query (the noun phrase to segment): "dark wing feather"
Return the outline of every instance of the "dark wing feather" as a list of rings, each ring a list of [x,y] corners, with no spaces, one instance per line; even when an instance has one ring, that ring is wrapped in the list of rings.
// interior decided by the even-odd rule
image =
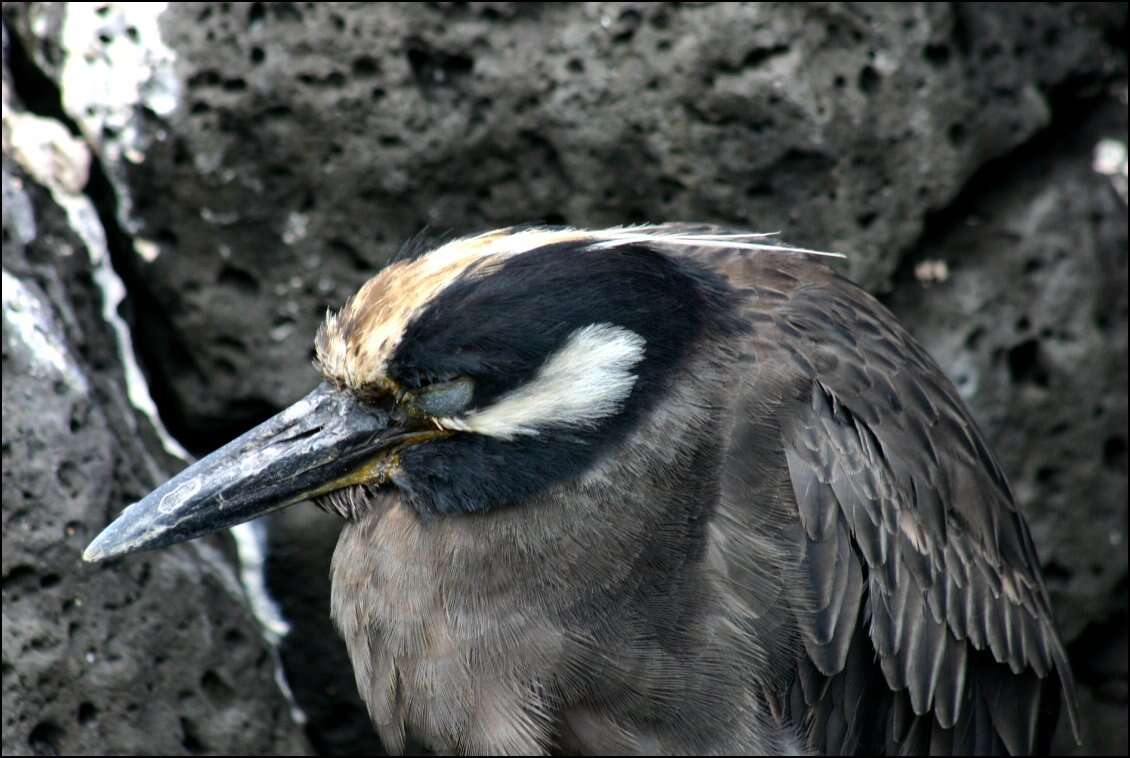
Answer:
[[[744,350],[758,403],[776,402],[784,455],[801,529],[791,550],[798,560],[802,586],[791,601],[803,648],[789,695],[780,698],[787,715],[808,730],[810,750],[827,753],[950,754],[1028,753],[1048,748],[1062,693],[1074,733],[1078,736],[1072,675],[1054,625],[1034,546],[1002,472],[952,386],[929,356],[875,299],[811,259],[799,254],[671,247],[669,254],[689,258],[721,275],[744,299],[750,334]],[[704,226],[666,225],[667,232],[719,233],[727,230]],[[738,458],[749,450],[737,444],[731,454]]]
[[[809,664],[832,681],[818,700],[804,698],[814,724],[812,748],[833,753],[860,748],[907,752],[1001,749],[1013,754],[1037,751],[1037,731],[1045,708],[1058,708],[1058,697],[1041,680],[1054,670],[1066,694],[1074,728],[1071,674],[1054,626],[1032,542],[1003,474],[955,392],[932,361],[873,299],[845,281],[829,275],[822,282],[796,289],[773,313],[782,338],[803,358],[790,364],[814,368],[799,377],[799,401],[784,409],[782,433],[799,516],[807,542],[808,596],[798,604],[798,619]],[[878,660],[887,695],[877,698],[854,689],[868,682],[853,669],[862,664],[852,656]]]

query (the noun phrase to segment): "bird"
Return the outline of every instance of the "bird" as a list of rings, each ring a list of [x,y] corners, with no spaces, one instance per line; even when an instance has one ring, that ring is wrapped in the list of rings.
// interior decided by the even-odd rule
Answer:
[[[533,224],[414,244],[326,317],[314,339],[319,386],[295,404],[195,463],[128,508],[89,545],[83,557],[94,562],[188,540],[309,499],[345,521],[331,563],[330,612],[347,648],[360,694],[382,743],[394,754],[413,744],[457,754],[1023,754],[1047,751],[1061,708],[1079,739],[1073,679],[1030,533],[995,455],[944,372],[881,303],[829,264],[826,252],[784,245],[776,236],[708,224],[662,223],[595,230]]]

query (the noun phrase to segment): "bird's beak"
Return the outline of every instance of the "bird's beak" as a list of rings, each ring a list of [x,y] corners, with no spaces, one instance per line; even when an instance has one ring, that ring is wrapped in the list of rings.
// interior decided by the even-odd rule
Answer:
[[[399,447],[431,435],[427,431],[409,430],[412,421],[391,410],[362,406],[350,392],[336,390],[324,383],[295,404],[192,465],[123,512],[87,548],[83,556],[86,561],[100,561],[141,550],[159,548],[229,527],[309,498],[355,484],[383,483]]]

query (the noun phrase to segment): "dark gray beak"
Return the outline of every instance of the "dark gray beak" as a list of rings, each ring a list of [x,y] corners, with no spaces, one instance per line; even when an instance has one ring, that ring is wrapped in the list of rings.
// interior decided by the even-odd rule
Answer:
[[[406,417],[391,410],[362,406],[350,392],[339,391],[324,383],[295,404],[192,465],[123,512],[87,548],[83,556],[86,561],[100,561],[137,551],[162,547],[248,521],[266,513],[352,484],[379,483],[385,478],[387,452],[414,435],[405,428]]]

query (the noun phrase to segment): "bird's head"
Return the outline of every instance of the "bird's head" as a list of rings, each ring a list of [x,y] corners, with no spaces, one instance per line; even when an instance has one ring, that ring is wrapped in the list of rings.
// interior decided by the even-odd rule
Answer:
[[[662,227],[594,232],[565,229],[507,229],[449,242],[412,259],[395,262],[363,286],[337,313],[329,315],[316,336],[316,365],[325,380],[305,398],[189,467],[124,512],[85,551],[91,561],[184,541],[309,498],[351,519],[376,490],[391,488],[421,518],[470,514],[517,505],[548,488],[577,479],[612,457],[644,419],[656,417],[676,386],[694,381],[703,346],[724,343],[731,290],[670,251],[680,245],[714,245],[715,236],[667,233]],[[711,398],[684,396],[677,417],[705,419]],[[747,235],[745,245],[762,246]]]

